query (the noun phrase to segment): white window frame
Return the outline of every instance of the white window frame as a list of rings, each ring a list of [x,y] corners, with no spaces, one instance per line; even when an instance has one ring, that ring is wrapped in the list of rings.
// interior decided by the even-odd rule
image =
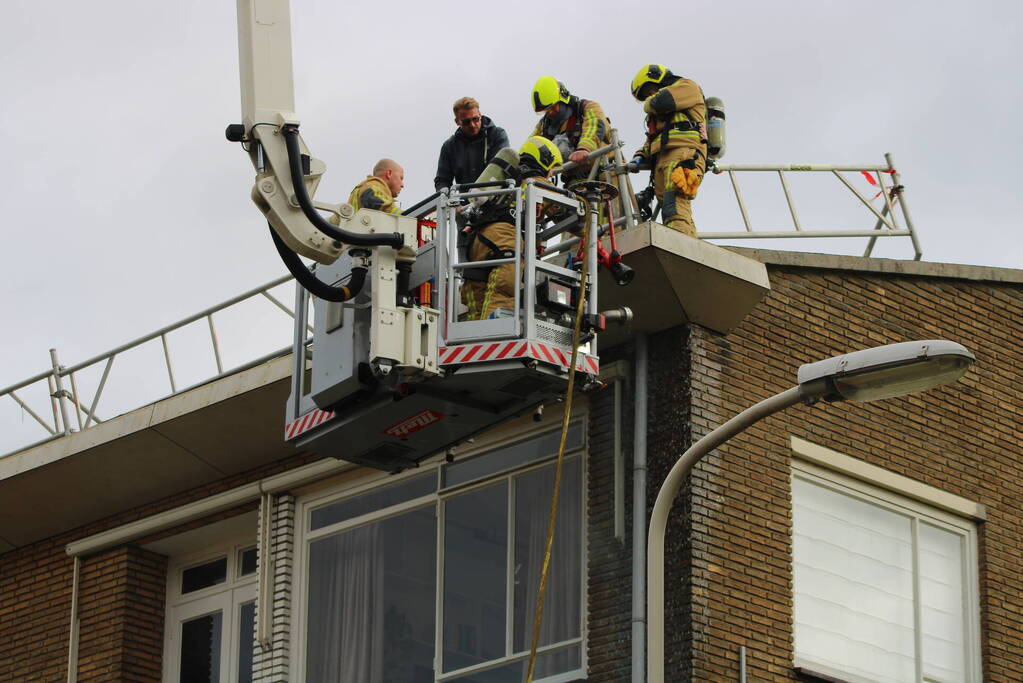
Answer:
[[[443,586],[444,500],[503,481],[508,481],[509,507],[514,504],[513,478],[530,471],[553,465],[557,458],[545,458],[511,470],[504,470],[484,478],[452,486],[440,491],[440,473],[443,463],[436,462],[393,475],[378,471],[368,471],[364,476],[348,481],[328,490],[317,490],[298,498],[296,507],[295,552],[291,630],[291,680],[304,681],[306,673],[306,608],[308,597],[309,546],[312,541],[430,505],[435,506],[437,522],[435,579],[437,583],[435,629],[434,681],[443,681],[494,668],[524,659],[521,654],[507,656],[467,669],[442,673],[443,633]],[[312,510],[429,472],[438,478],[438,491],[385,509],[309,531]],[[538,649],[538,655],[553,649],[563,649],[577,645],[580,651],[580,668],[574,671],[537,680],[537,683],[558,683],[577,680],[587,669],[588,606],[586,598],[588,557],[587,528],[588,439],[586,413],[573,417],[572,423],[582,424],[582,444],[565,453],[565,458],[579,457],[581,467],[581,518],[580,637]],[[531,421],[518,423],[519,429],[504,431],[496,438],[483,438],[462,451],[459,461],[533,439],[555,431],[549,423],[537,427]],[[506,653],[514,636],[510,628],[514,617],[509,609],[506,618]],[[514,515],[509,513],[509,534],[513,531]],[[514,550],[513,536],[509,536],[509,556]],[[505,591],[514,592],[514,585],[509,581]]]
[[[165,616],[163,675],[164,681],[178,681],[180,677],[179,636],[184,622],[218,611],[222,613],[220,681],[233,682],[238,680],[239,633],[240,625],[238,618],[240,608],[243,604],[255,601],[257,596],[257,572],[241,577],[241,553],[254,547],[248,542],[226,544],[200,552],[173,558],[168,565]],[[186,593],[181,593],[181,581],[184,570],[227,556],[226,579],[223,583]]]
[[[966,644],[965,668],[969,678],[963,683],[982,683],[982,664],[980,638],[979,560],[977,522],[985,519],[985,511],[982,505],[818,445],[792,437],[793,455],[791,477],[821,486],[912,519],[914,540],[918,524],[924,522],[963,536],[963,556],[962,577],[965,590],[963,608],[965,616],[964,637]],[[917,626],[915,657],[918,682],[927,683],[921,674],[922,666],[919,626],[920,620],[920,603],[914,598],[914,619]],[[841,678],[842,671],[822,671],[819,664],[802,660],[795,655],[797,643],[793,642],[794,666]],[[913,582],[918,586],[919,576],[914,567]]]

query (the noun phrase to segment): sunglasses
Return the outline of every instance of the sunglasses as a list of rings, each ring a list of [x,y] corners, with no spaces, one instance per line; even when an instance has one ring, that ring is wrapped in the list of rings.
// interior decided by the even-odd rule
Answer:
[[[460,119],[460,125],[468,125],[478,123],[482,120],[480,116],[476,116],[470,118]]]

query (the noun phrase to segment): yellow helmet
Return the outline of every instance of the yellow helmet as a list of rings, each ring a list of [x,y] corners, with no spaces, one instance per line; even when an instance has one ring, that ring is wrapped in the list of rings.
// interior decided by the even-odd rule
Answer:
[[[544,171],[549,171],[554,167],[562,164],[563,159],[559,148],[548,139],[541,136],[532,136],[522,146],[519,151],[520,157],[527,156],[531,159]]]
[[[638,71],[632,80],[631,89],[632,95],[638,100],[644,100],[640,96],[640,92],[645,85],[650,84],[660,85],[664,83],[667,79],[673,75],[666,66],[659,64],[646,64]]]
[[[532,104],[535,112],[543,111],[557,102],[569,103],[570,95],[565,85],[551,76],[542,76],[535,84],[532,91]]]

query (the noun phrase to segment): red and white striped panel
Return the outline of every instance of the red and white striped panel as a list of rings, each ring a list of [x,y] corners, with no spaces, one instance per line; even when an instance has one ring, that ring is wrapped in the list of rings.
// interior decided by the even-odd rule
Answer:
[[[333,418],[335,414],[331,411],[326,411],[316,409],[298,418],[285,426],[285,441],[293,439]]]
[[[571,358],[571,352],[558,346],[535,341],[516,340],[514,341],[486,342],[444,347],[440,348],[438,354],[439,364],[449,366],[518,358],[531,358],[542,362],[567,368]],[[585,354],[578,354],[576,366],[577,370],[595,375],[599,373],[599,362],[596,357]]]
[[[529,353],[529,346],[528,342],[520,340],[515,341],[487,342],[445,347],[441,347],[438,352],[438,360],[440,365],[455,365],[492,360],[501,360],[528,357]]]

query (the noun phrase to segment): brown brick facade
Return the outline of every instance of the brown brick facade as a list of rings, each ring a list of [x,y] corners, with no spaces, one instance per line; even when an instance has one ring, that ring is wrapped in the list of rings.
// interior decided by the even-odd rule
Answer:
[[[167,563],[164,556],[134,547],[121,547],[86,559],[82,564],[80,575],[79,613],[80,617],[80,640],[78,662],[78,681],[91,681],[160,681],[162,665],[165,587]]]
[[[763,421],[705,459],[694,474],[692,585],[707,592],[694,593],[692,681],[737,680],[737,648],[744,644],[750,680],[784,680],[792,677],[790,459],[790,436],[800,437],[987,506],[988,520],[980,526],[980,571],[984,672],[986,681],[1023,681],[1023,635],[1020,628],[1023,598],[1019,560],[1023,547],[1019,531],[1023,518],[1023,443],[1017,422],[1023,399],[1020,378],[1023,362],[1023,290],[1020,286],[920,277],[876,275],[786,267],[771,267],[772,294],[727,338],[696,327],[692,329],[692,428],[697,437],[749,405],[793,385],[795,370],[802,363],[861,348],[915,339],[948,338],[964,344],[977,355],[977,363],[958,384],[921,394],[867,404],[840,403],[798,406]],[[677,569],[668,581],[685,581]]]
[[[793,386],[798,365],[851,350],[912,339],[947,338],[963,343],[977,355],[978,362],[958,384],[922,394],[869,404],[836,403],[794,407],[759,423],[707,457],[696,469],[673,508],[667,539],[667,670],[670,681],[738,681],[739,649],[745,647],[748,681],[793,681],[790,455],[790,438],[801,438],[987,506],[987,521],[979,525],[984,681],[1023,681],[1023,568],[1023,444],[1018,425],[1023,398],[1023,286],[983,281],[778,265],[769,267],[772,291],[738,328],[725,337],[697,326],[681,326],[649,337],[648,509],[671,464],[696,439],[755,402]],[[73,562],[63,551],[70,541],[304,464],[310,457],[297,457],[136,509],[0,556],[0,681],[64,681],[66,674]],[[624,544],[614,538],[613,391],[590,396],[588,472],[588,680],[604,682],[631,680],[632,383],[626,383],[623,394],[623,446],[626,458]],[[133,547],[119,547],[84,560],[81,570],[79,680],[158,680],[161,668],[165,558]],[[601,353],[604,362],[620,357],[632,362],[631,343]]]
[[[165,511],[313,461],[317,456],[300,455],[161,500],[0,555],[0,683],[31,681],[67,681],[69,634],[74,560],[64,552],[68,543],[138,519]],[[160,681],[162,662],[166,558],[133,546],[121,546],[83,559],[80,571],[79,616],[80,620],[79,681]],[[139,541],[148,542],[254,509],[256,502],[228,510]]]

